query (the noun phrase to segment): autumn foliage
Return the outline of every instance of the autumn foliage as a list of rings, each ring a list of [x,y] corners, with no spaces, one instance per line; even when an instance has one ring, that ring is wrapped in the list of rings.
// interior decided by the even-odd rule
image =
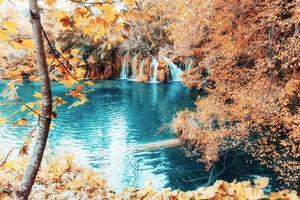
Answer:
[[[108,186],[100,173],[77,165],[74,160],[74,155],[67,155],[55,158],[52,156],[48,156],[48,159],[43,162],[35,184],[31,193],[30,199],[66,199],[70,198],[87,199],[131,200],[144,199],[153,199],[157,200],[170,199],[178,200],[197,199],[245,199],[259,199],[263,198],[272,199],[283,199],[296,200],[298,197],[296,191],[282,191],[269,194],[265,194],[264,189],[268,184],[268,178],[260,178],[251,183],[250,181],[228,183],[224,181],[218,181],[213,185],[209,187],[202,187],[195,191],[188,192],[184,192],[176,190],[165,189],[158,191],[154,189],[151,183],[150,183],[139,189],[131,188],[127,188],[118,193]],[[0,199],[4,199],[8,200],[14,198],[15,192],[20,182],[25,164],[28,162],[28,155],[15,160],[9,160],[0,166]]]
[[[116,1],[94,2],[71,0],[69,9],[65,10],[55,8],[56,0],[47,0],[42,13],[47,62],[51,79],[70,88],[69,95],[77,99],[69,108],[76,107],[88,102],[86,92],[93,83],[84,79],[105,79],[114,78],[119,74],[122,56],[128,55],[150,63],[150,58],[167,56],[179,64],[183,64],[189,59],[193,60],[193,67],[182,75],[183,83],[188,87],[197,89],[201,93],[194,111],[186,110],[179,113],[173,123],[173,129],[177,135],[190,143],[200,153],[201,161],[210,169],[230,151],[240,151],[276,173],[278,181],[287,188],[299,190],[300,172],[300,117],[299,113],[300,99],[300,27],[300,4],[294,0],[227,0],[150,0],[140,1],[124,0],[122,9]],[[129,189],[121,194],[117,194],[108,188],[102,178],[93,172],[73,165],[72,158],[68,157],[61,163],[49,161],[42,168],[32,194],[33,199],[42,196],[55,198],[64,192],[70,191],[79,198],[144,199],[184,199],[188,198],[203,199],[215,199],[244,197],[263,198],[266,179],[260,179],[254,185],[248,182],[230,183],[219,181],[210,187],[187,193],[178,191],[163,190],[156,193],[151,186],[144,189]],[[17,101],[21,104],[18,112],[28,112],[32,115],[39,116],[41,105],[41,94],[35,93],[36,102],[24,102],[15,95],[16,87],[24,77],[31,81],[38,81],[31,33],[15,21],[23,16],[10,8],[5,14],[1,13],[0,30],[0,69],[1,79],[13,79],[3,93],[5,99]],[[18,186],[26,158],[21,158],[25,160],[10,161],[3,164],[0,179],[0,197],[13,197],[14,190]],[[268,195],[270,199],[283,198],[297,198],[294,193],[284,191]],[[55,108],[64,103],[62,97],[54,97],[53,117],[56,117]],[[27,119],[19,119],[12,124],[19,127],[28,123]],[[28,150],[27,140],[22,148],[25,155]],[[8,121],[0,115],[0,124]],[[164,65],[160,64],[159,68],[164,69]]]
[[[231,150],[241,150],[270,169],[278,175],[278,180],[291,188],[299,188],[300,126],[299,104],[300,84],[299,52],[300,48],[298,24],[300,19],[300,6],[294,1],[286,1],[282,0],[272,1],[224,1],[214,0],[210,6],[210,13],[198,13],[198,17],[206,22],[202,23],[195,39],[188,45],[198,63],[192,69],[183,75],[183,81],[189,87],[195,87],[202,91],[205,95],[196,102],[196,111],[185,111],[178,114],[173,125],[174,130],[183,138],[194,143],[201,154],[202,161],[210,168],[227,152]]]

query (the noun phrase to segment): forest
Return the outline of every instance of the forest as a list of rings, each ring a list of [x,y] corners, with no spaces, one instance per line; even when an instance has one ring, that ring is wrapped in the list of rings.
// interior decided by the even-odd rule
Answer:
[[[16,0],[0,0],[0,200],[56,199],[151,200],[256,200],[260,199],[283,200],[299,200],[300,189],[300,0],[294,0]]]

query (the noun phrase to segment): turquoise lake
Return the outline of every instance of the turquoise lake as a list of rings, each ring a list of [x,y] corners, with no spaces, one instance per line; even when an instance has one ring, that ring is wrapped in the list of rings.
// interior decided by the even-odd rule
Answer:
[[[175,82],[164,84],[143,84],[124,80],[113,80],[111,81],[99,81],[92,87],[93,92],[88,93],[89,102],[79,107],[67,109],[76,99],[66,95],[67,89],[61,84],[53,83],[52,88],[55,96],[61,96],[69,103],[59,107],[56,111],[58,115],[54,121],[55,125],[49,134],[48,148],[56,154],[71,153],[75,154],[77,162],[101,170],[109,185],[118,190],[128,187],[141,187],[150,180],[155,188],[171,187],[172,189],[193,190],[206,183],[206,179],[198,178],[208,175],[203,166],[192,158],[185,157],[184,148],[176,148],[162,149],[155,151],[134,153],[130,150],[140,144],[166,140],[175,137],[168,128],[160,133],[160,128],[170,123],[177,112],[187,108],[194,109],[194,102],[197,97],[197,93],[186,88],[179,82]],[[29,125],[24,127],[13,127],[11,123],[0,126],[0,134],[1,151],[7,151],[13,147],[20,147],[24,138],[33,127],[31,126],[37,122],[31,119]],[[39,84],[28,82],[19,87],[17,91],[20,98],[27,103],[36,100],[33,96],[34,92],[39,90]],[[233,172],[226,173],[223,178],[232,181],[236,176],[247,179],[256,176],[248,169],[237,175]],[[9,106],[0,106],[0,116],[8,116],[20,107],[20,103],[16,102]],[[25,112],[15,115],[13,120],[29,117]],[[6,86],[7,82],[1,81],[0,86],[0,93]],[[257,175],[263,175],[262,171]]]

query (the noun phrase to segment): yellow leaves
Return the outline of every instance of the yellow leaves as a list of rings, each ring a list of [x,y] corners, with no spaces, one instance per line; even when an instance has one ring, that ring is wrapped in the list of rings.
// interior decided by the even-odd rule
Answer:
[[[104,12],[103,13],[105,20],[109,22],[109,23],[113,23],[116,19],[117,18],[117,14],[115,10],[115,6],[110,4],[105,4],[101,6],[100,5],[100,9]]]
[[[68,154],[67,156],[66,154],[65,160],[66,162],[65,171],[70,171],[72,168],[73,162],[75,158],[75,155],[73,154]]]
[[[23,118],[21,119],[20,119],[14,122],[13,127],[18,126],[26,126],[28,124],[28,120],[24,118]]]
[[[2,4],[4,1],[5,0],[0,0],[0,4]]]
[[[271,193],[269,197],[270,200],[277,200],[281,199],[286,200],[299,200],[299,198],[296,191],[282,190],[284,191],[274,192],[276,193]]]
[[[91,81],[88,81],[84,83],[85,85],[90,86],[95,85],[95,83]]]
[[[101,25],[98,29],[98,30],[95,35],[93,40],[95,41],[93,42],[97,42],[99,40],[105,35],[106,31],[104,27],[102,26]]]
[[[63,175],[64,171],[61,163],[60,160],[53,160],[48,163],[48,169],[49,177],[50,179],[54,179],[54,181],[56,181]]]
[[[268,184],[269,183],[269,179],[265,177],[263,177],[256,179],[254,182],[256,187],[261,189],[265,188]]]
[[[9,40],[9,38],[6,34],[6,33],[3,32],[5,31],[0,31],[0,41],[5,41]]]
[[[65,17],[66,16],[68,16],[67,12],[63,11],[56,11],[58,12],[54,12],[54,17],[58,20],[59,20]]]
[[[209,199],[215,197],[217,191],[219,186],[219,184],[217,184],[218,182],[213,185],[214,186],[199,188],[198,190],[200,194],[200,198],[205,199]]]
[[[32,48],[30,49],[34,48],[34,45],[33,40],[29,39],[20,39],[16,41],[12,41],[11,44],[15,49],[25,49]]]
[[[125,24],[123,23],[119,23],[114,26],[116,27],[114,27],[116,32],[119,32],[124,29]]]
[[[51,6],[55,4],[56,2],[56,0],[46,0],[46,3]]]
[[[87,101],[88,103],[88,99],[85,97],[83,98],[82,98],[75,102],[71,105],[68,107],[68,109],[76,107],[80,105],[82,105],[86,103]]]
[[[82,179],[76,179],[72,181],[67,184],[66,187],[71,189],[74,190],[78,190],[83,187],[84,183],[84,180]]]
[[[33,102],[29,103],[25,104],[27,105],[22,105],[20,109],[21,111],[22,112],[23,112],[28,109],[33,109],[35,105],[35,103]]]
[[[2,25],[5,29],[4,31],[9,34],[16,34],[17,32],[17,26],[16,22],[12,21],[5,21]]]
[[[9,197],[8,193],[1,193],[0,191],[0,200],[10,200],[13,199]],[[2,0],[0,0],[0,3],[1,5],[1,1],[4,1]]]
[[[58,106],[68,103],[61,98],[63,97],[56,96],[54,97],[53,98],[53,104],[54,106]]]
[[[6,123],[7,121],[7,119],[3,117],[0,117],[0,125]]]
[[[83,94],[81,94],[82,89],[83,91],[83,86],[82,85],[78,85],[75,89],[68,93],[70,94],[67,94],[76,98],[83,98]]]
[[[89,35],[95,32],[95,28],[97,27],[96,21],[95,20],[91,20],[88,24],[84,26],[82,30],[83,34],[88,35]]]
[[[134,5],[136,1],[134,0],[123,0],[123,2],[129,5]]]
[[[10,90],[14,89],[15,85],[15,81],[10,81],[9,85],[8,83],[8,87]]]
[[[69,27],[71,23],[71,20],[67,13],[67,12],[62,11],[58,11],[54,13],[54,17],[61,23],[62,27],[66,28],[70,28]]]
[[[74,14],[75,19],[77,17],[81,17],[81,18],[85,17],[85,15],[89,12],[87,10],[81,7],[79,7],[75,9]]]
[[[68,88],[72,87],[74,83],[75,84],[77,82],[73,77],[69,76],[65,78],[64,78],[61,80],[59,81],[66,86]]]
[[[71,52],[72,55],[77,55],[80,51],[80,49],[72,49]]]
[[[39,92],[35,92],[33,96],[37,98],[42,98],[42,94]]]

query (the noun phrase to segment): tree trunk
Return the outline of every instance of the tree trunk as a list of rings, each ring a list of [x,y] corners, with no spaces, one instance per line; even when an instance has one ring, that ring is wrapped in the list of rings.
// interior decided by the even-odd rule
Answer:
[[[39,11],[37,0],[29,0],[31,21],[32,25],[33,34],[33,38],[36,50],[37,64],[38,72],[40,80],[41,85],[42,103],[42,108],[41,115],[39,118],[39,126],[36,141],[31,159],[24,173],[21,185],[19,189],[16,193],[17,199],[27,200],[33,185],[39,169],[42,160],[48,137],[49,130],[51,121],[52,107],[52,97],[51,88],[48,70],[46,60],[44,45],[43,41],[42,30]]]

